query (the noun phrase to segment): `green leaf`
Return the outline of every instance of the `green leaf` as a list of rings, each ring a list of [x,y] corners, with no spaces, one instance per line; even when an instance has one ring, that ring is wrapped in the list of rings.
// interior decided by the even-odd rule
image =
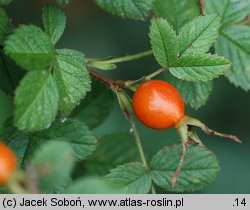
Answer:
[[[229,25],[240,21],[248,15],[250,10],[250,4],[249,0],[210,0],[206,1],[206,11],[208,14],[215,13],[219,14],[222,18],[221,20],[223,27],[227,27]]]
[[[15,109],[14,118],[15,124],[19,129],[31,131],[31,132],[40,130],[44,128],[50,124],[55,118],[57,114],[58,108],[58,103],[59,99],[57,86],[51,74],[45,71],[32,71],[27,74],[21,82],[20,86],[16,89],[15,104],[16,108]]]
[[[84,124],[84,123],[77,120],[67,119],[64,119],[60,121],[60,120],[53,122],[49,128],[42,131],[38,132],[33,135],[34,137],[37,141],[48,141],[65,142],[70,143],[75,153],[75,156],[79,159],[84,159],[93,153],[93,152],[96,148],[96,146],[97,140]]]
[[[151,45],[152,45],[153,52],[155,56],[158,63],[164,67],[169,67],[176,61],[179,48],[178,38],[172,26],[165,20],[161,18],[159,19],[153,19],[151,23],[150,32]]]
[[[25,71],[18,66],[1,51],[0,52],[0,89],[4,91],[7,95],[14,95],[14,91],[19,84],[20,80],[21,80],[25,73]]]
[[[143,20],[147,17],[150,11],[152,6],[153,0],[96,0],[96,2],[101,8],[114,15],[120,16],[124,18],[138,19]]]
[[[65,193],[70,194],[117,194],[124,193],[124,191],[123,190],[112,185],[106,181],[100,178],[96,177],[86,177],[88,178],[83,178],[76,181],[69,187],[67,188]]]
[[[103,84],[98,81],[94,80],[93,80],[91,92],[88,93],[86,98],[85,99],[81,101],[80,105],[76,108],[72,114],[73,117],[82,121],[83,121],[92,129],[96,127],[102,123],[111,112],[113,110],[114,100],[112,92]]]
[[[96,140],[95,138],[85,125],[85,124],[76,120],[67,119],[66,121],[63,120],[54,122],[48,129],[38,132],[36,132],[31,135],[19,130],[13,125],[13,121],[12,116],[4,122],[0,128],[0,138],[10,146],[15,152],[17,156],[20,167],[25,168],[26,164],[30,162],[30,158],[33,156],[34,152],[44,144],[50,141],[57,142],[62,142],[70,144],[74,152],[77,159],[84,159],[91,154],[95,150],[96,146]]]
[[[120,165],[116,168],[111,170],[110,174],[107,175],[106,178],[109,182],[122,186],[127,186],[128,188],[128,193],[133,194],[144,194],[149,192],[151,187],[151,179],[150,175],[147,170],[142,164],[137,162],[132,162],[134,163],[129,163],[122,165]]]
[[[156,15],[167,19],[168,22],[174,27],[178,34],[180,28],[187,22],[191,20],[197,16],[199,16],[199,6],[197,0],[155,0],[154,3],[153,8]]]
[[[0,5],[7,5],[13,0],[0,0]]]
[[[178,79],[170,74],[169,72],[167,75],[166,73],[166,80],[174,86],[175,86],[181,95],[185,103],[190,105],[193,108],[197,110],[198,109],[205,104],[209,97],[212,91],[213,83],[212,81],[204,82],[190,82]]]
[[[176,146],[168,147],[161,150],[154,156],[152,160],[151,165],[152,170],[151,175],[154,183],[160,187],[168,191],[177,192],[188,192],[200,189],[204,187],[213,181],[216,177],[220,169],[219,164],[214,154],[205,148],[198,146],[189,145],[189,151],[188,155],[185,160],[181,173],[177,179],[176,186],[172,188],[171,182],[176,170],[177,166],[179,162],[179,155],[182,149],[181,145]]]
[[[215,55],[205,54],[203,55],[198,55],[181,57],[175,64],[175,67],[172,67],[169,69],[172,74],[173,75],[178,78],[184,80],[196,82],[201,81],[206,81],[211,80],[218,77],[223,74],[229,69],[230,65],[229,61],[222,57],[217,56]]]
[[[91,88],[91,80],[88,72],[85,65],[85,59],[83,54],[77,51],[64,49],[65,50],[57,50],[57,62],[55,68],[54,76],[57,83],[59,89],[60,101],[60,108],[62,112],[66,115],[70,114],[70,113],[80,102],[86,95],[86,94]]]
[[[217,53],[224,56],[232,61],[232,65],[230,69],[226,74],[226,77],[235,85],[240,87],[245,90],[250,90],[250,26],[234,26],[222,31],[221,35],[218,40],[215,47]]]
[[[63,6],[68,4],[72,1],[70,0],[56,0],[59,4]]]
[[[4,40],[4,36],[9,22],[9,19],[5,11],[1,8],[0,9],[0,43]]]
[[[60,191],[61,187],[66,185],[70,180],[71,171],[72,171],[74,163],[74,155],[72,150],[69,144],[56,142],[50,142],[37,151],[36,152],[31,162],[31,166],[35,169],[38,184],[39,192],[44,193],[54,193]]]
[[[180,44],[180,48],[179,57],[190,54],[192,55],[205,53],[209,51],[209,49],[214,43],[217,40],[220,26],[220,19],[218,15],[207,15],[205,16],[200,16],[194,19],[181,28],[180,35],[179,34]]]
[[[53,44],[56,44],[62,35],[64,31],[66,23],[66,18],[64,14],[60,8],[58,6],[54,5],[47,5],[49,6],[45,6],[43,10],[43,21],[45,29],[45,31],[49,37],[50,37]]]
[[[49,38],[41,29],[37,27],[32,25],[27,26],[23,25],[15,30],[14,34],[10,35],[5,43],[5,53],[9,56],[14,60],[15,60],[17,64],[24,68],[28,70],[43,70],[49,66],[52,61],[53,53],[53,47],[51,42]]]
[[[85,168],[87,172],[87,173],[100,175],[104,175],[108,174],[109,170],[117,166],[118,165],[134,161],[139,159],[138,155],[138,151],[133,138],[131,134],[123,133],[111,133],[113,134],[106,135],[100,138],[98,141],[97,149],[91,157],[91,158],[87,160],[82,164],[81,163],[81,168]]]

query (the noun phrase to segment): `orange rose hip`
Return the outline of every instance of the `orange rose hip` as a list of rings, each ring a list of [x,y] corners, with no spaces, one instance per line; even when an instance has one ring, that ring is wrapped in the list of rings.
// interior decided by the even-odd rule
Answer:
[[[176,88],[167,82],[160,80],[151,80],[146,82],[139,86],[134,95],[132,104],[134,112],[138,119],[145,125],[151,128],[160,130],[175,126],[177,126],[181,119],[182,119],[186,116],[184,112],[184,103],[181,97]]]
[[[0,186],[2,186],[6,184],[11,176],[13,175],[16,169],[17,161],[16,162],[16,157],[12,150],[7,146],[3,143],[0,143]]]

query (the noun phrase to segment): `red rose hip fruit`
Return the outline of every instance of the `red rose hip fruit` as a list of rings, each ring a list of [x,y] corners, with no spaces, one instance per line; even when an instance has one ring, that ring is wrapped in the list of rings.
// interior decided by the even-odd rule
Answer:
[[[138,119],[145,125],[151,128],[160,130],[175,126],[177,126],[181,119],[182,119],[186,116],[184,112],[184,103],[180,95],[174,86],[164,81],[160,80],[151,80],[144,83],[138,87],[134,95],[132,104],[134,112]]]
[[[2,186],[6,184],[11,176],[13,175],[16,169],[16,166],[17,162],[15,154],[12,151],[12,150],[3,143],[0,143],[0,186]]]

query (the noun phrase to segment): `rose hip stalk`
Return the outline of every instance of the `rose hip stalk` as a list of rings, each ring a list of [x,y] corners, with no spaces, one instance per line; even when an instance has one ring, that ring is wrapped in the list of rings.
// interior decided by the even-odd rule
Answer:
[[[185,114],[184,109],[184,104],[183,100],[181,96],[174,86],[164,81],[160,80],[151,80],[144,83],[138,87],[134,95],[132,104],[134,112],[138,119],[146,126],[151,128],[160,130],[165,129],[175,126],[181,138],[182,144],[182,151],[179,163],[177,167],[176,172],[172,180],[172,187],[174,187],[176,180],[180,173],[186,156],[189,143],[195,143],[203,147],[204,145],[193,130],[193,127],[200,127],[203,131],[209,135],[213,135],[221,137],[225,137],[233,140],[237,142],[242,142],[235,136],[221,133],[214,131],[210,129],[204,124],[198,120],[190,117]]]

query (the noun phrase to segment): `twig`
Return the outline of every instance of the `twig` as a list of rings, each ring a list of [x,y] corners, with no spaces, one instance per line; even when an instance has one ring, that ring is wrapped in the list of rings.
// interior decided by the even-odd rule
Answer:
[[[140,156],[142,162],[145,168],[146,166],[147,170],[149,167],[145,157],[143,149],[140,138],[138,131],[136,126],[132,115],[131,114],[128,116],[131,127],[131,131],[133,135],[138,149]]]
[[[134,137],[135,141],[136,144],[140,155],[141,160],[144,166],[148,171],[149,169],[149,168],[145,155],[141,142],[141,140],[136,126],[134,121],[133,116],[132,114],[129,114],[128,117],[131,127],[131,131]],[[153,183],[151,187],[151,192],[152,194],[156,194],[156,192]]]
[[[166,68],[162,68],[160,69],[159,69],[145,77],[148,81],[149,80],[162,73],[166,71],[168,69]]]
[[[200,15],[205,16],[205,0],[199,0],[200,14]]]
[[[137,80],[133,81],[116,80],[116,81],[106,77],[96,72],[89,68],[88,67],[88,71],[91,76],[101,81],[110,87],[112,87],[116,90],[120,89],[120,88],[124,87],[131,90],[132,91],[136,91],[130,86],[137,82]],[[143,79],[149,80],[162,73],[168,69],[165,68],[161,68],[151,74],[147,75],[146,77],[142,77],[141,79],[145,78]]]
[[[91,69],[88,68],[88,71],[91,76],[101,81],[110,87],[112,87],[116,89],[116,90],[120,89],[122,85],[117,82],[102,75],[97,73]]]
[[[149,51],[146,51],[139,53],[131,55],[124,56],[120,57],[113,58],[106,60],[101,61],[104,63],[111,63],[111,64],[123,62],[139,59],[144,57],[149,56],[153,54],[153,51],[151,50],[147,50]],[[97,59],[90,58],[88,59],[87,60],[93,61]]]

